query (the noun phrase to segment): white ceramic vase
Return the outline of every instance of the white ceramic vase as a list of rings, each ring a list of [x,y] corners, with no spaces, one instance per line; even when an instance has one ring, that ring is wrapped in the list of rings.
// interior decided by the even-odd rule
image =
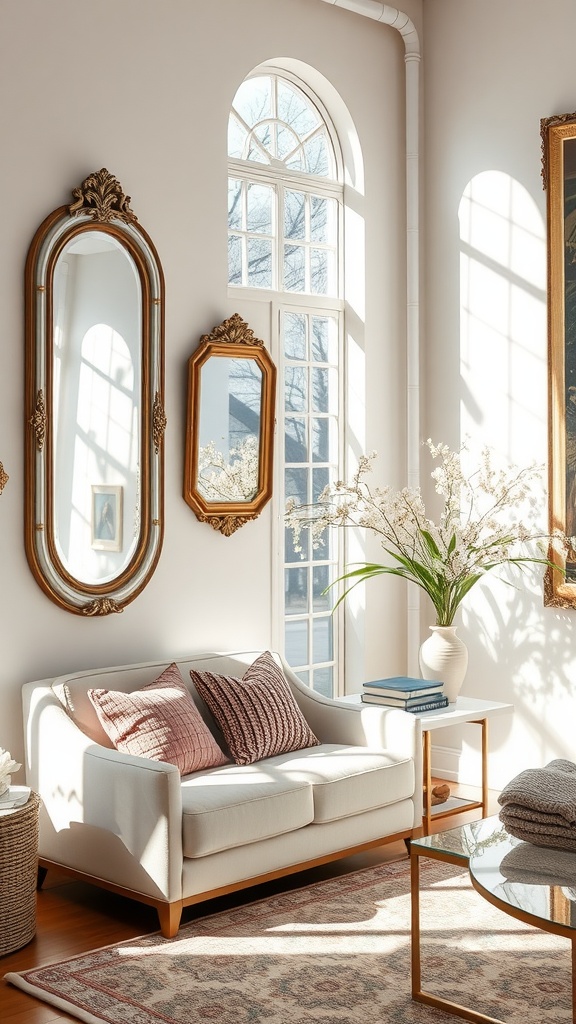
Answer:
[[[421,645],[419,659],[421,674],[424,679],[436,679],[444,682],[444,692],[450,703],[454,703],[458,696],[465,677],[468,663],[468,651],[466,645],[456,634],[456,626],[432,626],[430,636]]]

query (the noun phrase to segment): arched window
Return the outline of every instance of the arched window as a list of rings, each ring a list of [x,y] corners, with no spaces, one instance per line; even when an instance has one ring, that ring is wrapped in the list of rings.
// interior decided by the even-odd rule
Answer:
[[[277,458],[283,464],[275,497],[282,511],[289,496],[301,503],[315,501],[329,481],[341,475],[342,445],[342,329],[343,305],[340,293],[342,272],[342,162],[335,132],[318,99],[300,82],[288,75],[266,70],[257,72],[242,83],[235,96],[229,118],[228,253],[229,285],[273,305],[281,396],[279,408]],[[342,569],[337,537],[328,534],[319,548],[295,552],[290,531],[286,531],[281,556],[283,586],[279,589],[284,655],[299,677],[327,696],[341,691],[335,670],[338,663],[338,616],[332,615],[334,596],[324,590]]]

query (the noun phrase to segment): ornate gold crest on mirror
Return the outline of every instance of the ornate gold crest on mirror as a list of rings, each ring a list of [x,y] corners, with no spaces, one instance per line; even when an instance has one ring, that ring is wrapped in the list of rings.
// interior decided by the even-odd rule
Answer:
[[[0,462],[0,494],[1,494],[9,479],[8,475],[4,469],[2,462]]]
[[[90,175],[72,192],[73,202],[54,211],[40,225],[29,248],[25,273],[26,307],[26,457],[25,546],[30,567],[41,588],[59,606],[71,612],[89,616],[120,612],[148,583],[159,559],[163,535],[164,339],[164,285],[162,269],[155,248],[130,207],[130,198],[106,168]]]
[[[238,314],[234,315],[202,337],[198,348],[189,360],[187,422],[184,483],[184,498],[199,519],[228,537],[247,522],[256,518],[271,497],[272,487],[276,369],[262,341],[254,337],[253,332]]]
[[[552,547],[548,556],[560,570],[548,569],[545,574],[544,603],[549,606],[567,608],[576,606],[576,487],[576,112],[541,119],[542,165],[543,185],[547,192],[548,332],[549,364],[548,368],[549,398],[549,524],[551,533],[559,532],[572,540],[574,546],[564,555]]]

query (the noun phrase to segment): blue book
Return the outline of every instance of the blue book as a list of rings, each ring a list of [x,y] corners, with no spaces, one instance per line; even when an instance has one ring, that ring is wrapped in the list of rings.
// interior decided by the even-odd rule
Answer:
[[[371,693],[366,690],[363,691],[363,698],[370,702],[384,704],[388,706],[407,710],[416,705],[421,705],[424,703],[434,702],[440,699],[444,699],[444,694],[442,688],[435,690],[428,690],[424,695],[408,696],[390,696],[381,692],[377,693]]]
[[[409,698],[407,697],[425,696],[443,692],[443,682],[436,680],[426,680],[419,678],[398,676],[368,682],[363,684],[363,688],[366,693],[371,693],[378,695]]]
[[[439,700],[405,709],[407,712],[415,714],[442,709],[449,706],[448,698],[446,696],[439,698]]]
[[[417,702],[406,704],[388,703],[388,699],[368,694],[363,694],[361,698],[362,702],[383,707],[393,708],[415,714],[418,713],[441,709],[449,706],[449,702],[447,697],[440,694],[436,695],[434,698],[417,700]]]

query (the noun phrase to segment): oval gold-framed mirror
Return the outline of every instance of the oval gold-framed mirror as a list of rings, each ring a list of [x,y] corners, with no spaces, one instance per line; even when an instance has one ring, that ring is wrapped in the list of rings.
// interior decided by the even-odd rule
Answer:
[[[73,202],[54,211],[40,225],[30,245],[25,269],[26,317],[26,380],[25,389],[26,445],[25,546],[30,567],[39,585],[56,604],[73,613],[90,616],[119,612],[143,590],[157,565],[163,538],[164,343],[164,279],[157,253],[117,180],[104,168],[88,176],[72,193]]]
[[[239,314],[235,314],[202,338],[188,365],[188,393],[184,488],[184,498],[199,519],[228,537],[245,523],[258,517],[272,494],[276,368],[262,341],[257,338]]]

